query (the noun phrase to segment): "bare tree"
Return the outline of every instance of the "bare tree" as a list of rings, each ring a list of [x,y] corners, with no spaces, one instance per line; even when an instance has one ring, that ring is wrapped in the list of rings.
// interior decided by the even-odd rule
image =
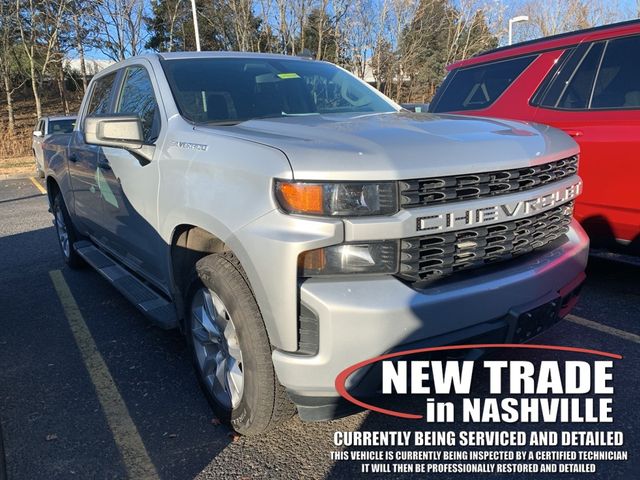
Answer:
[[[19,82],[15,81],[17,72],[20,68],[20,63],[15,51],[16,31],[15,33],[16,22],[15,9],[16,5],[11,1],[8,2],[0,1],[0,74],[2,77],[2,84],[5,94],[9,133],[13,133],[15,128],[15,118],[13,104],[13,96],[16,90],[22,87],[27,80],[26,76]]]
[[[305,30],[307,19],[307,15],[313,0],[275,0],[277,14],[275,19],[279,40],[279,51],[283,53],[295,54],[299,51],[305,50]],[[296,37],[299,37],[299,50],[296,42]]]
[[[273,25],[272,21],[275,3],[273,0],[259,0],[259,6],[260,8],[259,17],[261,21],[260,38],[258,45],[258,52],[264,47],[264,50],[269,52],[273,51],[273,35],[274,29],[277,29],[277,25]]]
[[[175,34],[176,24],[181,15],[181,10],[183,6],[183,0],[174,0],[169,6],[168,17],[169,33],[167,50],[170,52],[173,50],[174,44],[174,38]]]
[[[325,31],[325,25],[327,18],[327,8],[329,4],[329,0],[319,0],[318,10],[319,14],[317,17],[317,23],[316,27],[317,31],[316,59],[323,59],[323,39]]]
[[[71,36],[71,40],[78,55],[83,92],[86,92],[88,84],[86,59],[85,52],[85,45],[94,43],[92,38],[95,33],[95,9],[96,5],[93,0],[70,0],[70,14],[72,23],[71,27],[72,31]]]
[[[131,56],[139,55],[144,48],[145,38],[144,28],[145,2],[141,0],[100,0],[95,9],[94,16],[96,27],[101,34],[101,38],[96,45],[102,52],[114,61],[119,61]]]
[[[293,44],[290,25],[287,20],[289,8],[289,2],[286,0],[275,0],[277,7],[277,28],[279,39],[280,48],[279,49],[280,53],[287,53],[290,44]]]
[[[447,32],[448,40],[446,46],[445,63],[449,64],[455,61],[466,59],[470,56],[495,46],[496,36],[495,32],[504,22],[504,9],[499,4],[489,3],[485,0],[459,0],[458,8],[447,10],[445,17],[446,22],[443,26]]]
[[[360,78],[364,78],[367,72],[375,46],[377,29],[375,27],[377,24],[377,13],[375,9],[373,0],[353,0],[349,8],[346,10],[343,25],[341,41],[346,51],[350,70]]]
[[[419,9],[423,8],[423,4],[431,4],[430,0],[422,2],[415,0],[391,0],[390,7],[391,19],[391,26],[387,34],[393,44],[399,45],[404,33],[408,30]],[[409,76],[408,65],[410,59],[414,58],[414,52],[422,46],[418,42],[408,42],[397,57],[393,70],[396,90],[393,94],[390,89],[391,85],[387,85],[387,94],[394,96],[396,100],[400,101],[402,96],[402,87],[407,76]],[[436,17],[433,18],[437,22],[441,20]]]
[[[527,39],[552,35],[579,29],[610,23],[620,19],[620,15],[623,10],[622,6],[618,0],[528,0],[521,8],[522,13],[529,16],[529,21],[518,30],[522,33],[516,38]]]
[[[339,64],[348,63],[348,59],[343,58],[343,54],[347,49],[346,47],[347,43],[346,38],[348,34],[345,27],[349,11],[353,8],[354,0],[331,0],[331,7],[333,14],[333,34],[335,52],[334,52],[333,57]]]
[[[55,77],[58,88],[59,96],[61,101],[62,109],[66,114],[70,114],[70,107],[66,91],[65,80],[64,59],[68,52],[65,48],[60,40],[60,36],[58,36],[57,41],[56,49],[52,58],[52,66],[55,70]]]
[[[378,23],[379,27],[375,37],[375,49],[374,60],[375,66],[376,88],[381,91],[382,81],[382,76],[380,72],[389,70],[390,66],[386,61],[384,65],[387,67],[383,69],[383,53],[397,46],[397,42],[393,45],[391,41],[385,39],[386,35],[387,25],[389,20],[390,0],[382,0],[382,4],[379,8]],[[385,77],[389,77],[389,75],[385,75]]]
[[[257,50],[256,39],[253,35],[254,30],[252,23],[254,21],[253,10],[253,0],[228,0],[229,6],[232,13],[233,30],[235,38],[236,48],[241,51],[253,51]]]
[[[293,12],[292,20],[293,24],[290,29],[294,36],[292,39],[293,45],[293,49],[292,54],[295,54],[295,35],[297,34],[300,40],[299,45],[299,52],[301,53],[309,47],[306,43],[306,33],[309,13],[313,8],[315,0],[288,0],[292,5],[292,14]]]
[[[40,90],[55,56],[62,19],[68,5],[68,0],[45,1],[41,0],[16,0],[16,17],[21,40],[28,61],[30,78],[36,109],[36,114],[39,118],[42,114]]]

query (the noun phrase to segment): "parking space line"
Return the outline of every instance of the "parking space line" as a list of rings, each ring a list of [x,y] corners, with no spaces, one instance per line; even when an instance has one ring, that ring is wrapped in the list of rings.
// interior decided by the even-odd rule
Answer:
[[[29,177],[31,181],[34,185],[43,195],[47,193],[47,190],[33,177]]]
[[[77,304],[60,270],[49,271],[53,284],[61,303],[77,345],[94,386],[116,444],[130,478],[135,479],[159,479],[158,475],[135,425],[129,414],[128,410],[85,322]]]
[[[636,343],[640,343],[640,336],[635,334],[599,323],[570,314],[565,317],[565,319],[573,323],[605,333]]]

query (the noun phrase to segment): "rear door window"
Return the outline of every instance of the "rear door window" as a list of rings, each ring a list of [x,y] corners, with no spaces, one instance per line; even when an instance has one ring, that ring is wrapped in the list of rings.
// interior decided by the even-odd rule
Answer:
[[[88,116],[103,114],[109,112],[113,90],[116,78],[117,72],[112,73],[107,75],[96,80],[92,92],[87,113]]]
[[[494,103],[497,99],[520,75],[533,61],[538,56],[532,55],[471,67],[459,69],[451,73],[452,77],[445,82],[442,93],[437,95],[430,111],[435,112],[441,112],[471,110],[487,108]]]
[[[603,43],[592,44],[579,65],[571,77],[567,82],[560,82],[560,86],[564,83],[560,96],[555,103],[554,108],[577,110],[587,108],[590,103],[594,80],[601,60],[604,47]],[[546,104],[554,99],[550,97],[545,99]]]
[[[544,86],[534,95],[532,105],[556,109],[569,110],[578,110],[587,108],[590,100],[594,82],[604,47],[604,42],[588,45],[582,45],[570,52],[567,61],[559,64],[551,74],[553,78],[547,82],[548,86],[544,91]],[[542,100],[537,101],[538,97]]]
[[[640,49],[640,35],[585,45],[579,48],[567,64],[567,68],[562,69],[553,80],[539,106],[550,108],[575,111],[605,109],[640,109],[640,65],[634,53]]]
[[[637,54],[640,50],[640,36],[635,36],[608,41],[594,87],[590,108],[595,109],[615,109],[640,108],[640,62]]]

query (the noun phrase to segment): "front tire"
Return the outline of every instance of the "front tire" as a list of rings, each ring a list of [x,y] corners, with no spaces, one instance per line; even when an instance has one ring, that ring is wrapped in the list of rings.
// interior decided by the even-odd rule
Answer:
[[[57,235],[59,246],[65,263],[72,269],[77,269],[84,266],[84,261],[73,248],[73,244],[77,241],[78,237],[69,215],[61,193],[58,190],[55,194],[52,206],[52,211],[54,218],[54,223]]]
[[[200,384],[212,408],[220,420],[231,425],[234,430],[245,435],[256,435],[273,428],[293,415],[295,409],[276,377],[271,358],[271,348],[264,323],[254,296],[238,261],[231,253],[209,255],[198,262],[187,296],[186,332],[189,346]]]

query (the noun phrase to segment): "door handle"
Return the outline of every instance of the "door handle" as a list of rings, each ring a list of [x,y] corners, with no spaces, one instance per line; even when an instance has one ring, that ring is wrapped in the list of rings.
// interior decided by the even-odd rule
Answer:
[[[566,133],[570,136],[575,138],[580,137],[581,137],[584,135],[582,131],[578,130],[566,130]]]
[[[108,160],[104,159],[102,159],[97,162],[97,166],[101,169],[106,170],[111,170]]]
[[[74,154],[71,154],[69,157],[69,161],[73,163],[76,163],[78,161],[78,157]]]

